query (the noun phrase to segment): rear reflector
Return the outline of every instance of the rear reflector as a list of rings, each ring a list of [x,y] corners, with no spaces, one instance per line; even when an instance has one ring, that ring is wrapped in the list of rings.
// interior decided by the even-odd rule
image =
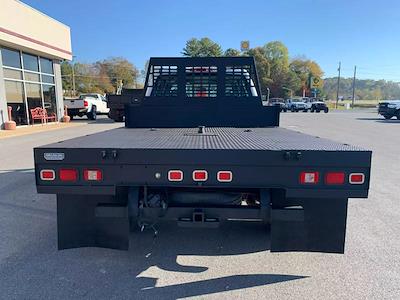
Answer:
[[[303,184],[315,184],[319,182],[319,172],[303,172],[301,173],[300,174],[300,183]]]
[[[78,177],[78,173],[76,169],[60,169],[59,172],[59,179],[62,181],[77,181]]]
[[[85,170],[84,171],[84,180],[87,181],[101,181],[103,177],[102,176],[102,172],[101,170],[87,169]]]
[[[362,173],[351,173],[349,176],[349,183],[352,184],[363,184],[365,181],[365,175]]]
[[[193,170],[192,177],[194,181],[196,181],[200,182],[205,181],[207,181],[208,177],[208,175],[207,171],[203,170],[195,170],[194,172]]]
[[[329,185],[339,185],[344,184],[345,180],[345,176],[344,172],[330,172],[325,174],[325,183]]]
[[[40,171],[40,179],[46,181],[51,181],[55,180],[55,171],[50,169],[45,169]]]
[[[217,174],[217,180],[220,182],[231,182],[233,177],[233,176],[231,171],[219,171]]]
[[[180,170],[170,170],[168,173],[168,180],[174,182],[178,182],[183,180],[183,172]]]

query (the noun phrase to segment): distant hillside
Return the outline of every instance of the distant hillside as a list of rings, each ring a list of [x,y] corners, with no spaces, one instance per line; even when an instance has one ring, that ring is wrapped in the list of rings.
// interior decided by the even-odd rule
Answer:
[[[391,81],[379,80],[375,80],[365,79],[367,80],[356,79],[356,99],[371,100],[394,99],[400,99],[400,83]],[[324,86],[323,90],[325,95],[330,99],[336,99],[337,87],[337,77],[331,78],[324,78]],[[343,96],[345,100],[352,97],[352,78],[340,78],[340,91],[339,96]]]

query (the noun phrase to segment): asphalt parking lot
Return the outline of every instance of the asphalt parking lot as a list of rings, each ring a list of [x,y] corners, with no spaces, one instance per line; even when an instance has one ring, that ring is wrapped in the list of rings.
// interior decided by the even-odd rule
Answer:
[[[179,228],[174,224],[164,224],[156,238],[150,230],[131,237],[131,247],[129,251],[88,248],[58,251],[56,247],[56,216],[55,195],[36,195],[34,181],[32,147],[122,126],[104,118],[81,126],[4,139],[0,140],[0,299],[41,299],[45,298],[60,299],[83,298],[110,299],[123,298],[174,299],[188,297],[219,299],[223,298],[268,299],[400,299],[400,121],[394,120],[386,121],[370,111],[324,113],[282,113],[281,125],[290,129],[364,147],[373,150],[373,160],[370,195],[369,199],[352,199],[349,204],[346,250],[345,255],[309,253],[270,253],[268,235],[264,227],[257,224],[229,224],[217,229],[189,229]]]

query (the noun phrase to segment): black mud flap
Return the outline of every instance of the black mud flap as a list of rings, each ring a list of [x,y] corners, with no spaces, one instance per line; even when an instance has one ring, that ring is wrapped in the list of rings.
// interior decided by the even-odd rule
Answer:
[[[344,253],[346,225],[348,199],[298,199],[291,201],[294,205],[279,208],[273,208],[271,212],[271,252],[299,251],[310,252]]]
[[[114,202],[112,196],[65,195],[57,195],[57,215],[58,237],[58,249],[63,249],[83,247],[99,247],[124,250],[129,249],[129,222],[127,205],[122,205]]]

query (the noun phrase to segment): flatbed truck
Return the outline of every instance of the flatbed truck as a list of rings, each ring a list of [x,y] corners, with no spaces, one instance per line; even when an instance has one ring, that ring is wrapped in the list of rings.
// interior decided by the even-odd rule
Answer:
[[[271,251],[310,251],[336,253],[344,253],[348,198],[366,198],[368,194],[372,152],[358,147],[308,135],[279,127],[279,106],[262,106],[256,68],[252,57],[209,57],[205,58],[150,58],[141,104],[129,103],[125,104],[125,127],[110,130],[35,148],[34,152],[37,192],[57,195],[58,249],[81,247],[103,247],[117,249],[129,249],[129,235],[142,229],[157,227],[161,235],[163,220],[172,220],[185,227],[216,227],[223,222],[236,221],[257,221],[265,226],[266,237],[270,233]]]

